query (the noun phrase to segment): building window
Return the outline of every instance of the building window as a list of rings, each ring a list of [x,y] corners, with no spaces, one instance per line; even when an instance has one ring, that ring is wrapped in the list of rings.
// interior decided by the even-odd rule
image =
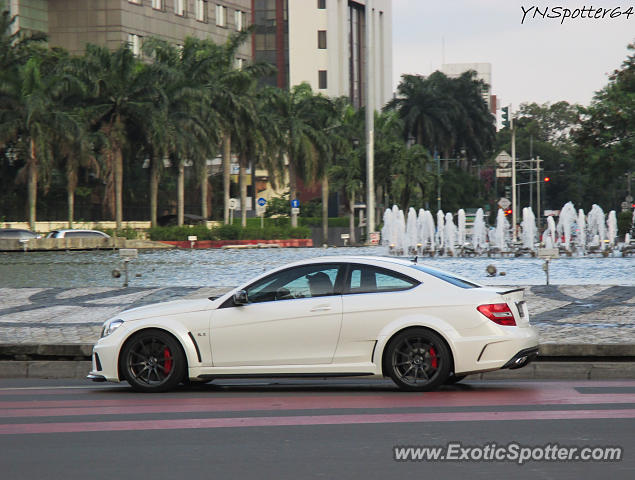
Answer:
[[[195,16],[197,21],[203,22],[207,22],[207,0],[196,0],[195,5]]]
[[[225,27],[227,23],[227,8],[224,6],[220,5],[216,5],[216,25],[221,27]]]
[[[317,3],[317,8],[320,9],[326,9],[326,0],[318,0]]]
[[[319,70],[318,73],[318,88],[321,89],[327,89],[327,71],[325,70]]]
[[[162,0],[152,0],[152,8],[156,10],[160,10],[163,11],[164,9],[164,1]]]
[[[135,56],[139,56],[141,55],[141,51],[142,37],[138,35],[134,34],[128,34],[128,44],[130,49]]]
[[[318,49],[326,49],[327,47],[327,37],[326,33],[328,33],[324,30],[319,30],[318,33]]]
[[[242,31],[246,26],[246,12],[238,10],[236,10],[234,14],[235,26],[236,30],[238,31]]]
[[[175,14],[181,16],[185,16],[185,0],[175,0]]]

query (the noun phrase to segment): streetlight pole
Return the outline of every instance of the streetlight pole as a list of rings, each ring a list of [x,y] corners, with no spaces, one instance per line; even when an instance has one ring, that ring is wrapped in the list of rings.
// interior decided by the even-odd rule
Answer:
[[[539,156],[537,156],[536,161],[536,176],[537,184],[536,182],[537,194],[537,216],[538,228],[541,228],[541,187],[542,179],[540,171],[540,164],[541,160]]]
[[[437,211],[441,210],[441,185],[440,160],[439,155],[436,149],[436,147],[434,153],[434,158],[436,163],[437,173]]]
[[[510,119],[511,124],[512,136],[511,144],[512,156],[512,237],[514,243],[517,239],[516,224],[517,226],[517,210],[516,173],[516,148],[515,141],[516,131],[515,124],[513,116]]]
[[[373,23],[373,15],[372,0],[367,0],[365,7],[365,40],[366,46],[365,52],[366,62],[366,149],[367,191],[367,199],[366,203],[367,209],[367,241],[370,241],[370,234],[375,232],[375,203],[374,180],[374,77],[373,58],[371,44],[372,46],[372,34],[371,30]]]

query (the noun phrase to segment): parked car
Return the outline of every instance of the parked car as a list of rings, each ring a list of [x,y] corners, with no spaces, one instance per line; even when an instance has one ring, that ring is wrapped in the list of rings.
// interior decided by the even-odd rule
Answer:
[[[218,298],[180,300],[141,307],[122,312],[104,323],[101,336],[93,350],[90,378],[95,381],[127,381],[136,391],[157,392],[169,390],[181,382],[256,376],[278,377],[293,376],[325,377],[332,376],[353,376],[390,377],[402,390],[417,391],[431,390],[445,383],[454,383],[469,374],[505,368],[520,368],[531,361],[538,352],[538,335],[530,325],[523,289],[507,290],[485,287],[452,274],[403,259],[376,257],[342,257],[319,257],[290,264],[261,275]]]
[[[108,234],[97,230],[77,229],[63,229],[61,230],[55,230],[50,232],[47,236],[47,238],[111,238]]]
[[[23,229],[7,228],[5,229],[0,229],[0,239],[7,239],[28,240],[40,238],[42,237],[38,234],[29,230]]]

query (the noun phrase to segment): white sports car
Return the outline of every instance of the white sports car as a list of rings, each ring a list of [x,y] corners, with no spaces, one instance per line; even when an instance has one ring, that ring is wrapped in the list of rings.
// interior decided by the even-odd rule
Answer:
[[[396,257],[319,257],[298,262],[272,270],[219,297],[166,302],[128,310],[105,322],[100,339],[94,347],[92,369],[88,377],[95,381],[127,381],[136,391],[157,392],[169,390],[181,382],[205,382],[213,379],[245,377],[299,377],[362,376],[389,377],[403,390],[422,391],[458,381],[468,374],[506,368],[520,368],[531,361],[538,352],[538,335],[530,325],[522,288],[506,291],[478,285],[455,275]]]

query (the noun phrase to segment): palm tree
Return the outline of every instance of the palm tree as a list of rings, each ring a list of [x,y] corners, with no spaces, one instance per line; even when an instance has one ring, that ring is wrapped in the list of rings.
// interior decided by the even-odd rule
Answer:
[[[158,81],[161,78],[151,66],[140,63],[127,46],[123,45],[111,52],[105,47],[88,44],[84,57],[75,61],[74,73],[86,83],[88,95],[87,113],[94,128],[102,133],[106,141],[103,153],[106,175],[106,196],[105,203],[110,213],[114,214],[117,229],[121,229],[123,214],[123,160],[124,150],[130,143],[129,132],[149,122],[165,107],[166,98]]]
[[[38,55],[34,55],[23,65],[17,69],[17,75],[12,79],[3,82],[0,106],[0,145],[13,142],[25,163],[18,178],[26,180],[28,188],[28,217],[31,228],[35,230],[38,181],[46,182],[53,160],[53,141],[55,137],[72,135],[76,130],[77,125],[69,114],[63,110],[60,100],[61,79],[57,71],[59,59],[54,52],[41,50]]]
[[[314,95],[308,83],[302,83],[289,91],[279,90],[272,100],[272,107],[276,114],[281,136],[281,153],[287,157],[291,201],[297,200],[297,178],[309,181],[315,176],[319,154],[328,150],[328,132],[324,132],[323,126],[324,116],[321,112],[329,111],[328,98],[318,95]],[[291,214],[291,227],[297,227],[297,214]]]
[[[351,243],[356,242],[354,219],[355,219],[354,210],[355,200],[358,194],[363,191],[365,178],[365,150],[358,139],[363,138],[365,117],[364,109],[355,110],[351,104],[344,104],[341,108],[341,119],[337,134],[341,139],[334,157],[334,163],[329,169],[329,176],[332,180],[335,188],[343,190],[346,194],[349,207],[349,226]]]

